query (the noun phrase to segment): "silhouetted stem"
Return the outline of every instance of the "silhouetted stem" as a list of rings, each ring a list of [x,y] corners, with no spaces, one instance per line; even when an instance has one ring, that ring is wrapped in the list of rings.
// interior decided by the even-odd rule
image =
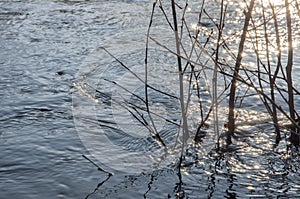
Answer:
[[[235,67],[234,68],[234,72],[231,85],[229,100],[229,110],[228,123],[227,140],[227,144],[231,144],[231,137],[234,133],[235,127],[235,118],[234,114],[235,98],[236,87],[237,79],[239,75],[239,72],[241,64],[243,51],[244,45],[246,39],[247,31],[251,17],[253,8],[254,6],[254,1],[256,0],[251,0],[248,12],[247,11],[246,16],[242,34],[241,37],[239,45],[238,54],[236,61]]]
[[[277,66],[273,76],[271,79],[270,83],[272,86],[273,88],[275,85],[276,79],[280,68],[282,67],[281,62],[281,48],[279,30],[278,25],[277,18],[274,7],[270,2],[270,8],[271,6],[273,16],[275,29],[276,37],[276,44],[278,53],[277,56]],[[272,107],[274,116],[273,118],[275,131],[277,135],[276,138],[276,144],[278,144],[281,138],[280,131],[278,123],[277,110],[274,104],[272,104]],[[275,97],[273,94],[272,99],[273,100],[275,101]]]
[[[295,121],[294,101],[293,86],[292,77],[293,57],[293,43],[291,21],[291,17],[288,0],[285,0],[286,14],[287,25],[288,37],[288,60],[286,68],[287,77],[288,93],[288,102],[290,114],[291,119]],[[300,135],[296,134],[296,126],[293,126],[291,129],[291,135],[290,140],[293,144],[298,145],[299,145],[299,136]]]
[[[218,98],[217,100],[218,94],[218,73],[219,53],[219,49],[221,45],[221,41],[224,24],[226,9],[224,13],[224,2],[225,1],[221,0],[221,4],[220,17],[218,28],[218,36],[216,49],[215,56],[215,63],[213,75],[213,90],[212,94],[213,98],[213,110],[214,126],[214,130],[217,134],[218,139],[217,140],[217,148],[219,148],[219,127],[218,108]]]

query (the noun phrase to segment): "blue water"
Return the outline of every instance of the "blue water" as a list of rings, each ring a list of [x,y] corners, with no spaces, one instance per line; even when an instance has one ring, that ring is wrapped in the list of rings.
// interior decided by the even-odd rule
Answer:
[[[95,66],[87,67],[91,56],[95,56],[95,49],[100,46],[104,46],[124,58],[129,57],[128,52],[136,52],[138,62],[144,63],[139,54],[143,49],[152,3],[145,1],[57,1],[30,0],[32,1],[0,1],[0,8],[0,119],[0,198],[22,199],[27,198],[123,198],[265,198],[281,197],[286,198],[295,198],[300,195],[299,156],[286,148],[284,141],[273,151],[274,135],[269,126],[261,125],[251,130],[251,136],[245,136],[242,132],[238,133],[240,145],[238,150],[218,155],[214,150],[208,151],[200,146],[194,146],[189,149],[181,175],[178,174],[174,165],[133,174],[114,170],[114,175],[110,177],[105,173],[100,171],[81,155],[86,155],[98,165],[102,163],[93,157],[84,144],[74,122],[73,113],[75,103],[71,100],[74,93],[80,93],[73,83],[78,81],[78,73],[97,77]],[[295,77],[296,85],[300,82]],[[123,158],[117,156],[114,160]]]

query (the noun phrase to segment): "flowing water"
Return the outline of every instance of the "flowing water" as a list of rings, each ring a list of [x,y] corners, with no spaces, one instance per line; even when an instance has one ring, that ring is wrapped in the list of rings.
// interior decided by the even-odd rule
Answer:
[[[28,1],[0,1],[0,64],[1,68],[0,79],[0,198],[173,198],[296,198],[300,195],[299,154],[288,147],[285,136],[278,146],[274,147],[275,134],[272,126],[263,122],[254,126],[250,124],[241,126],[236,135],[235,147],[222,153],[217,153],[215,149],[216,132],[208,127],[203,133],[202,143],[191,144],[187,149],[180,175],[177,171],[176,164],[180,150],[174,143],[178,142],[177,132],[180,121],[180,103],[173,95],[178,95],[176,65],[176,60],[164,48],[155,46],[152,41],[149,53],[149,81],[157,88],[172,95],[168,96],[149,90],[149,107],[157,113],[152,116],[161,137],[172,150],[166,151],[162,150],[161,143],[152,137],[147,130],[128,110],[133,111],[142,106],[140,96],[145,96],[143,84],[131,73],[101,47],[105,48],[143,79],[146,35],[152,8],[152,2],[144,0],[109,1],[32,0]],[[173,35],[165,25],[164,16],[160,14],[155,14],[152,37],[159,39],[173,49]],[[254,121],[266,117],[256,98],[250,99],[240,111],[243,121]],[[228,22],[226,31],[230,32],[240,28],[243,13],[240,5],[233,1],[228,8],[228,16],[235,16],[233,21]],[[294,83],[296,88],[300,88],[299,71],[299,51],[295,51],[294,58]],[[211,101],[206,82],[202,82],[203,104],[206,112]],[[220,2],[212,1],[206,7],[206,12],[218,16]],[[193,6],[189,16],[191,21],[198,16],[194,15],[201,6],[200,1],[191,1]],[[192,130],[199,120],[199,115],[191,113],[189,122]],[[81,155],[86,156],[103,169],[113,173],[112,177],[101,171]],[[202,24],[208,30],[214,26],[207,15]],[[250,49],[244,59],[254,62]],[[231,49],[239,44],[233,37],[230,43]],[[295,96],[296,110],[300,107],[299,96]],[[151,119],[146,115],[139,116],[151,124]],[[224,117],[220,116],[220,121],[224,123]],[[295,49],[299,46],[296,39]],[[196,24],[190,23],[191,29]]]

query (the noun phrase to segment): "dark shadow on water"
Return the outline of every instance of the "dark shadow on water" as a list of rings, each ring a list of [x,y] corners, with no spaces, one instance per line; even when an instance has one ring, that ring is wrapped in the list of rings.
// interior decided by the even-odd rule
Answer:
[[[144,198],[145,199],[147,198],[147,193],[151,191],[153,182],[155,177],[157,177],[157,173],[155,172],[154,171],[151,175],[150,180],[147,185],[148,189],[147,190],[144,194],[143,196]]]
[[[182,199],[187,198],[187,197],[184,190],[183,185],[184,185],[182,177],[181,169],[181,165],[180,163],[177,174],[178,178],[178,182],[176,184],[175,189],[174,187],[175,197],[178,199]],[[181,161],[180,162],[181,164]]]
[[[98,190],[99,190],[102,185],[110,179],[112,175],[109,175],[105,178],[107,179],[105,179],[98,184],[96,188],[95,188],[93,192],[89,193],[85,198],[86,199],[88,199],[91,195],[96,194]]]
[[[103,169],[99,166],[93,161],[84,155],[82,155],[82,157],[89,161],[92,164],[96,167],[98,171],[102,172],[107,174],[107,177],[97,185],[93,192],[90,193],[84,198],[87,199],[92,195],[96,193],[103,184],[109,180],[112,175],[113,177],[113,174]]]
[[[209,175],[207,180],[208,182],[206,190],[207,194],[207,198],[215,198],[218,191],[219,191],[217,186],[218,180],[219,177],[220,179],[220,176],[224,177],[226,184],[223,184],[223,187],[225,190],[226,195],[221,196],[230,199],[235,199],[237,196],[236,189],[235,191],[234,186],[236,182],[236,175],[231,171],[231,167],[227,160],[229,160],[231,155],[234,155],[230,153],[232,152],[225,152],[217,151],[217,153],[213,158],[214,164],[210,165],[210,169],[211,175]]]

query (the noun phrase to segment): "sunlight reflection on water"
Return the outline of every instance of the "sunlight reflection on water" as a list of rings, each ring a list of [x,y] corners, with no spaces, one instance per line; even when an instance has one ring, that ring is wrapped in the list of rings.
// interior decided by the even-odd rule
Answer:
[[[269,116],[252,88],[246,93],[247,86],[238,83],[239,100],[243,99],[243,103],[237,110],[238,128],[234,138],[234,146],[215,151],[216,133],[213,128],[216,123],[210,118],[201,132],[201,142],[191,143],[187,150],[183,165],[181,178],[177,175],[176,162],[178,156],[166,160],[167,164],[160,167],[156,163],[164,158],[159,150],[154,153],[144,157],[141,169],[139,159],[148,150],[154,151],[158,148],[150,137],[145,126],[136,124],[130,114],[121,109],[119,104],[111,106],[111,96],[141,105],[136,96],[125,95],[124,91],[106,80],[121,82],[133,89],[134,93],[144,96],[144,89],[126,73],[114,59],[96,50],[103,45],[119,58],[143,76],[146,33],[153,2],[147,0],[107,1],[32,1],[1,1],[0,16],[1,93],[0,138],[1,159],[0,166],[1,198],[84,198],[96,188],[94,198],[175,198],[183,195],[187,198],[246,198],[251,197],[274,198],[278,197],[293,198],[300,196],[299,153],[288,145],[289,129],[283,128],[281,134],[283,138],[279,145],[274,145],[275,133]],[[208,78],[195,81],[193,85],[201,84],[201,101],[206,112],[212,103],[211,92],[213,62],[208,55],[218,42],[216,23],[219,23],[220,1],[207,1],[201,23],[197,22],[202,1],[189,1],[189,8],[186,14],[191,35],[199,31],[199,44],[206,44],[207,53],[202,53],[199,59],[206,68],[206,74],[202,68],[199,76]],[[246,7],[243,1],[227,0],[226,23],[223,31],[224,47],[219,53],[223,60],[231,67],[236,63],[232,52],[236,55]],[[149,76],[154,83],[164,85],[167,91],[178,94],[177,83],[177,66],[174,56],[151,42],[151,67]],[[90,144],[99,144],[100,122],[108,129],[110,141],[117,146],[115,150],[120,152],[120,145],[124,153],[116,153],[112,157],[108,157],[111,152],[104,141],[100,146],[106,149],[94,148],[105,160],[94,161],[101,166],[111,160],[114,167],[125,173],[118,172],[102,185],[105,174],[98,172],[91,164],[81,157],[81,154],[90,154],[78,136],[87,134],[89,130],[94,133]],[[255,44],[251,42],[256,36],[260,41],[264,41],[264,29],[261,14],[261,2],[257,0],[253,23],[257,25],[257,35],[252,25],[243,56],[243,65],[254,70],[257,65]],[[174,49],[174,35],[162,14],[157,11],[153,20],[152,37]],[[161,96],[154,95],[151,109],[175,122],[180,123],[179,101],[169,99],[155,100]],[[299,89],[300,81],[298,77],[300,72],[299,43],[299,19],[294,1],[290,1],[293,21],[294,43],[294,86]],[[276,10],[282,47],[282,60],[285,67],[287,58],[287,40],[284,1],[272,1]],[[276,36],[273,25],[274,19],[267,0],[263,0],[266,14],[271,66],[276,66],[277,57]],[[179,126],[168,124],[158,116],[153,118],[159,122],[158,128],[168,143],[172,143]],[[191,99],[189,113],[191,128],[194,132],[202,118],[199,112],[198,99]],[[220,98],[219,117],[220,137],[224,138],[224,124],[227,119],[227,108],[228,100],[226,93]],[[79,76],[99,90],[113,92],[106,92],[101,95],[82,87],[91,100],[84,104],[86,96],[77,90],[72,83],[82,83]],[[257,46],[262,62],[266,61],[266,45],[262,42]],[[75,133],[76,116],[82,116],[84,126],[80,126],[78,134]],[[229,82],[219,80],[218,89],[219,94]],[[189,39],[182,42],[188,53],[192,46]],[[296,109],[300,110],[300,98],[295,98]],[[78,101],[74,100],[71,105],[71,95],[79,95]],[[282,90],[287,87],[283,81],[277,83]],[[122,139],[117,136],[120,131],[112,131],[118,128],[127,134],[122,133]],[[278,99],[279,104],[285,108],[286,101]],[[280,117],[281,124],[288,125],[284,117]],[[257,85],[257,77],[249,77]],[[126,156],[129,149],[135,156]],[[133,165],[132,158],[136,158],[138,164]],[[184,8],[184,1],[177,2]],[[192,55],[192,59],[197,59],[199,55]],[[188,36],[189,32],[183,32],[184,36]],[[223,71],[231,71],[224,66]],[[249,94],[248,98],[244,99],[245,94]],[[96,115],[91,115],[90,108]],[[189,80],[188,74],[184,80]],[[82,112],[76,115],[76,110]],[[145,115],[144,120],[149,121]]]
[[[235,135],[235,145],[221,153],[211,150],[215,145],[216,133],[211,128],[215,125],[220,125],[222,138],[224,131],[223,126],[226,122],[228,109],[224,108],[228,102],[225,93],[220,98],[220,106],[218,114],[219,124],[210,119],[207,122],[207,134],[202,143],[193,145],[188,148],[183,167],[183,181],[187,180],[188,184],[184,186],[191,197],[195,191],[201,189],[211,196],[225,195],[235,197],[257,197],[272,196],[283,193],[286,187],[278,188],[280,177],[295,172],[289,170],[293,159],[282,159],[290,150],[286,149],[287,135],[285,131],[281,132],[284,139],[279,146],[275,146],[274,141],[275,135],[270,117],[260,100],[255,90],[240,82],[237,83],[240,106],[236,111],[238,129]],[[278,49],[276,45],[276,33],[272,28],[274,24],[271,7],[264,1],[264,10],[259,6],[260,2],[255,6],[254,17],[250,27],[243,54],[243,67],[255,70],[257,66],[256,51],[259,55],[261,64],[269,60],[273,68],[277,62]],[[187,10],[185,17],[190,20],[189,27],[194,33],[199,32],[200,43],[206,45],[208,51],[204,53],[200,60],[208,70],[200,74],[207,77],[206,81],[193,83],[195,85],[200,84],[203,92],[203,98],[206,112],[212,102],[211,91],[213,62],[208,54],[211,53],[210,48],[214,48],[217,43],[216,28],[220,11],[219,2],[210,2],[206,8],[206,13],[203,17],[201,23],[197,22],[197,11],[200,7],[199,2],[192,2]],[[226,46],[219,51],[221,57],[230,65],[234,65],[240,36],[244,18],[244,11],[247,7],[240,1],[229,1],[228,6],[225,26],[222,33]],[[150,53],[150,57],[153,58],[154,80],[162,79],[163,84],[168,85],[168,82],[172,82],[170,88],[176,84],[176,77],[173,73],[176,69],[176,64],[170,55],[167,59]],[[286,16],[282,1],[273,2],[279,28],[279,38],[281,43],[282,57],[282,63],[286,64],[287,39],[286,34]],[[172,35],[164,25],[163,16],[156,13],[153,22],[152,36],[158,44],[164,44],[172,50]],[[143,66],[134,59],[143,57],[138,51],[142,52],[143,47],[135,49],[125,42],[127,50],[119,49],[109,45],[116,55],[131,66],[138,65],[136,73],[140,72],[138,68]],[[192,122],[191,128],[196,128],[201,118],[198,114],[197,100],[191,99],[188,113]],[[228,81],[218,80],[218,93],[221,93]],[[191,50],[192,46],[189,41],[183,40],[182,44],[186,51]],[[264,11],[267,22],[265,28],[261,13]],[[151,50],[156,53],[165,47],[156,47]],[[259,83],[256,76],[252,80],[256,87]],[[293,46],[297,46],[298,37],[296,35]],[[116,156],[113,161],[122,160],[121,156]],[[267,93],[271,91],[266,86],[262,88]],[[290,186],[294,186],[294,181],[290,180]],[[283,116],[281,123],[287,122]],[[183,37],[189,34],[183,31]],[[123,81],[121,85],[130,85]],[[132,147],[129,142],[125,147]],[[225,191],[224,184],[229,184]],[[191,55],[194,60],[198,56]],[[113,79],[120,77],[108,76]],[[123,117],[124,122],[129,117]],[[121,114],[119,120],[123,121]],[[296,10],[291,10],[294,15]],[[300,21],[295,20],[296,25]],[[256,45],[255,40],[260,41]],[[225,71],[230,69],[223,67]],[[168,75],[168,81],[164,79]],[[265,44],[266,38],[269,43]],[[189,81],[188,75],[185,80]],[[163,50],[161,54],[167,53]],[[272,165],[275,161],[279,163]],[[265,30],[268,36],[265,37]],[[296,26],[294,31],[298,31]],[[105,73],[110,73],[108,69]]]

